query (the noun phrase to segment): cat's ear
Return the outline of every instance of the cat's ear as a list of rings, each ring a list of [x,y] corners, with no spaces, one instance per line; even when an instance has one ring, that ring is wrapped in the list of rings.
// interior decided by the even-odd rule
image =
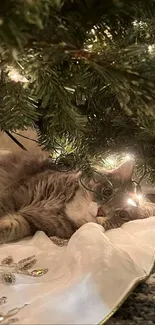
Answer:
[[[110,172],[114,178],[115,178],[123,184],[130,181],[132,177],[134,169],[135,164],[135,160],[134,159],[130,159],[132,160],[129,160],[123,163],[117,168]]]

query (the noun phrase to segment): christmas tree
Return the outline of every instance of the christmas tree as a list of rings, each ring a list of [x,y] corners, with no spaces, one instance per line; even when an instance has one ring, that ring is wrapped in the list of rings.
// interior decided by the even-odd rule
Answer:
[[[13,132],[31,127],[37,130],[39,143],[45,148],[54,152],[73,153],[80,158],[85,157],[108,164],[106,157],[113,156],[131,154],[136,156],[140,170],[145,169],[151,180],[155,181],[155,39],[155,0],[103,0],[5,0],[0,7],[0,54],[1,58],[0,119],[0,130]]]

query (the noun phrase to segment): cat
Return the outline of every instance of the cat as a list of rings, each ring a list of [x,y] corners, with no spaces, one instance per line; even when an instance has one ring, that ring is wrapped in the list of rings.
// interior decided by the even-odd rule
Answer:
[[[34,234],[38,230],[44,231],[49,237],[54,236],[65,239],[69,239],[76,230],[84,224],[88,222],[93,222],[101,224],[108,228],[119,225],[125,221],[118,216],[118,222],[116,222],[115,212],[122,211],[125,205],[129,190],[131,190],[132,182],[132,176],[134,168],[134,160],[127,161],[114,170],[110,171],[103,170],[99,172],[94,172],[92,176],[87,178],[83,177],[84,172],[80,170],[64,171],[59,171],[56,166],[43,154],[34,154],[25,152],[19,153],[8,153],[0,156],[0,244],[18,240]]]

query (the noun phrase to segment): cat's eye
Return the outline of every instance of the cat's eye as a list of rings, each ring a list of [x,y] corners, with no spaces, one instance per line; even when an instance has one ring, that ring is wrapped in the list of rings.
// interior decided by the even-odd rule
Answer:
[[[128,211],[124,210],[120,210],[118,214],[119,217],[123,220],[129,220],[130,218],[129,219],[129,215]]]
[[[107,187],[103,189],[102,188],[101,196],[102,194],[102,199],[105,201],[107,201],[111,199],[113,195],[113,188],[111,187]]]

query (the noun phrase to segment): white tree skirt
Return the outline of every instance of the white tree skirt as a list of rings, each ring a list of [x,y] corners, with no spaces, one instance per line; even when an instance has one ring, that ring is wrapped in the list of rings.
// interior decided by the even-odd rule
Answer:
[[[9,286],[2,282],[2,271],[16,273],[15,268],[10,268],[3,266],[0,267],[0,274],[1,278],[0,289],[0,298],[4,295],[7,299],[5,304],[0,305],[0,323],[8,324],[12,322],[11,318],[17,318],[14,322],[18,324],[93,324],[104,323],[118,308],[121,303],[126,299],[128,295],[139,282],[147,278],[151,271],[154,264],[155,254],[155,217],[150,217],[152,218],[133,221],[123,225],[121,228],[110,230],[105,232],[101,226],[91,223],[82,226],[72,237],[66,247],[59,247],[52,243],[50,239],[42,232],[37,232],[33,238],[28,239],[15,243],[8,244],[0,246],[0,263],[6,257],[11,255],[15,262],[33,255],[35,255],[37,262],[30,270],[46,268],[48,272],[40,277],[34,277],[21,274],[16,274],[16,280],[14,285]],[[25,306],[26,307],[12,311],[13,316],[7,314],[11,309]]]

